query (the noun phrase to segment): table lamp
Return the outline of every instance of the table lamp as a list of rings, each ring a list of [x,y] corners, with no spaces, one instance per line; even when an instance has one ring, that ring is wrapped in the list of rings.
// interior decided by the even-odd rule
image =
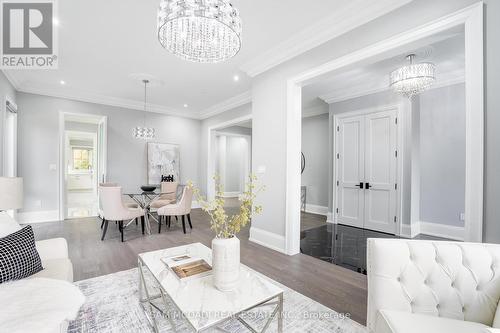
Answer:
[[[23,178],[17,177],[0,177],[0,211],[13,210],[17,209],[22,208],[23,204]]]

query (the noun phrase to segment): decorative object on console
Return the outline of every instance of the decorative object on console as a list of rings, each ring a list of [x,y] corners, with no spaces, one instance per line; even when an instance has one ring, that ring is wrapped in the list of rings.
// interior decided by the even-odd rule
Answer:
[[[147,151],[148,159],[148,184],[153,185],[161,184],[163,175],[171,175],[177,182],[180,178],[180,152],[179,145],[162,143],[155,143],[149,142]]]
[[[146,79],[141,80],[144,84],[144,119],[143,126],[138,126],[133,129],[133,136],[138,139],[142,139],[146,140],[153,139],[155,136],[155,129],[150,127],[146,127],[147,97],[147,85],[150,81]]]
[[[421,63],[414,63],[415,55],[410,53],[406,58],[409,62],[409,64],[398,69],[390,73],[390,85],[394,90],[396,92],[410,98],[428,89],[435,81],[435,65],[427,62]]]
[[[147,192],[153,192],[157,187],[154,185],[144,185],[140,187],[142,191]]]
[[[226,60],[236,55],[241,47],[241,38],[242,26],[238,11],[228,0],[205,0],[191,1],[161,0],[158,12],[158,38],[161,45],[176,56],[189,61],[205,63],[214,63]]]
[[[254,201],[258,193],[265,188],[256,184],[257,180],[256,176],[250,175],[243,194],[239,196],[240,205],[239,214],[228,216],[224,208],[225,204],[225,200],[223,196],[224,190],[221,184],[218,175],[214,177],[216,189],[216,197],[212,202],[201,196],[199,188],[194,188],[194,194],[203,211],[208,213],[211,219],[211,228],[215,233],[215,237],[212,241],[212,263],[214,280],[214,284],[220,291],[230,291],[235,289],[239,282],[240,260],[240,241],[235,235],[244,227],[249,223],[253,214],[259,214],[263,208],[259,205],[254,205]],[[192,182],[189,182],[188,186],[193,188]]]
[[[31,226],[29,225],[5,237],[0,239],[0,283],[12,280],[19,280],[30,276],[43,270],[43,269],[40,257],[35,245],[34,233]]]
[[[0,177],[0,211],[7,210],[12,210],[22,208],[23,204],[23,179],[19,177]]]
[[[161,182],[174,182],[174,176],[172,175],[165,175],[167,176],[162,175],[161,178]]]

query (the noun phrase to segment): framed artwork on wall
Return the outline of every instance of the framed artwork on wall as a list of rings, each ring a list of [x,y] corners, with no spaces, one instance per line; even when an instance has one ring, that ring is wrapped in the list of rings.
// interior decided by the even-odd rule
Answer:
[[[173,176],[173,179],[180,182],[180,148],[178,144],[158,143],[148,142],[147,158],[148,162],[148,184],[153,185],[161,184],[162,176]]]

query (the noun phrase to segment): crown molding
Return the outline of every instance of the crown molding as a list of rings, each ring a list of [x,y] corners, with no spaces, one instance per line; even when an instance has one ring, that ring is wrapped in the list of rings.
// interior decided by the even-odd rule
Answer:
[[[20,82],[12,75],[6,70],[1,70],[2,72],[10,83],[14,88],[15,90],[19,90],[20,84]]]
[[[62,92],[55,90],[45,88],[27,87],[20,87],[16,91],[27,93],[53,97],[71,100],[91,103],[123,108],[141,111],[144,111],[144,103],[139,101],[112,97],[90,93],[84,93],[80,91],[68,91]],[[160,105],[147,103],[147,112],[157,113],[162,114],[193,119],[200,119],[198,114],[191,114],[172,108],[167,107]]]
[[[252,99],[252,94],[251,90],[250,90],[230,98],[222,102],[212,106],[200,112],[199,118],[203,120],[216,115],[227,111],[246,104],[251,103]]]
[[[373,88],[354,87],[349,89],[337,90],[330,92],[330,93],[319,96],[320,99],[329,104],[340,102],[364,96],[392,90],[389,86],[386,85]],[[454,75],[457,73],[454,72],[450,73],[444,78],[438,81],[427,90],[430,90],[440,88],[457,84],[465,82],[465,76],[463,72],[460,73],[460,75]]]
[[[302,110],[302,118],[307,118],[317,116],[323,114],[328,114],[329,112],[329,106],[327,105],[318,105],[320,106],[309,107],[311,108],[306,108]]]
[[[240,69],[251,77],[256,76],[284,62],[293,58],[318,46],[347,32],[365,24],[377,18],[413,1],[414,0],[380,0],[367,2],[360,0],[350,0],[346,6],[334,12],[334,13],[292,36],[269,50],[241,66]]]

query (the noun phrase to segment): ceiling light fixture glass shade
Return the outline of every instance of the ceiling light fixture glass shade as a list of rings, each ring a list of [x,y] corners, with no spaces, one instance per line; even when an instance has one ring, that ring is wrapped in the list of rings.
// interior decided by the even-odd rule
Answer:
[[[147,85],[149,82],[149,80],[141,80],[144,84],[144,121],[143,126],[138,126],[134,128],[133,129],[133,136],[134,138],[147,140],[156,138],[155,137],[155,129],[150,127],[146,127],[147,97]]]
[[[195,62],[208,63],[214,63],[226,60],[236,55],[241,47],[241,41],[242,23],[237,9],[227,0],[161,0],[158,12],[158,35],[159,41],[163,47],[175,55],[183,59]]]
[[[415,55],[412,54],[407,56],[409,64],[391,72],[390,77],[390,85],[394,90],[396,92],[410,98],[428,89],[435,81],[435,65],[431,63],[414,63]]]

